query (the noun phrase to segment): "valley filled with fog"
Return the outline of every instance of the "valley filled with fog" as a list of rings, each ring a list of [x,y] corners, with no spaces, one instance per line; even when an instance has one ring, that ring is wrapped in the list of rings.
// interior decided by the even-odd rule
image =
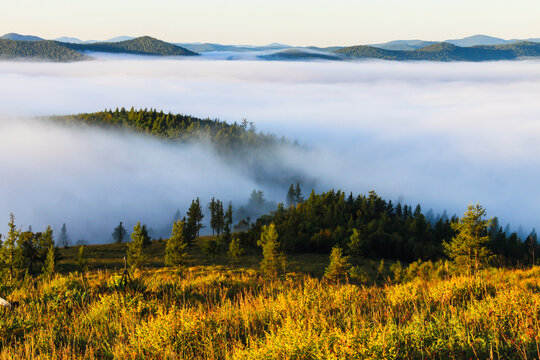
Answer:
[[[0,233],[5,233],[10,211],[14,213],[18,224],[39,231],[50,223],[57,232],[65,222],[73,241],[110,242],[112,229],[122,220],[130,229],[139,219],[155,229],[167,227],[178,208],[184,216],[192,199],[199,196],[205,206],[213,196],[237,206],[245,204],[253,189],[262,189],[268,201],[284,202],[287,185],[263,181],[245,166],[224,160],[208,143],[173,144],[144,136],[100,129],[63,127],[38,117],[99,111],[108,108],[149,108],[232,122],[253,121],[259,131],[274,133],[300,143],[299,147],[285,147],[269,155],[277,173],[289,168],[310,181],[303,188],[304,194],[333,188],[362,194],[374,189],[383,198],[415,205],[420,202],[424,211],[432,208],[435,213],[462,214],[468,204],[478,202],[486,207],[490,216],[498,216],[502,225],[511,224],[513,231],[522,226],[525,234],[540,223],[540,89],[540,61],[473,63],[445,63],[364,61],[350,63],[330,62],[233,61],[201,59],[180,60],[117,56],[92,61],[64,64],[54,63],[0,62]]]

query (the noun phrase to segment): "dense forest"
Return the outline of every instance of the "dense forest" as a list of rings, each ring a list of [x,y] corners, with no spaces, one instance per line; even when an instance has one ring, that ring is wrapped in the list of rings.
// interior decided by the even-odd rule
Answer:
[[[144,36],[129,40],[117,42],[105,42],[85,44],[63,43],[64,46],[77,51],[88,51],[114,53],[119,53],[141,55],[175,56],[191,56],[198,55],[197,53],[176,45],[172,44],[148,36]]]
[[[164,139],[185,142],[200,140],[208,140],[221,150],[231,152],[247,148],[251,149],[260,148],[287,143],[284,138],[279,139],[271,134],[264,134],[256,131],[255,124],[244,119],[240,124],[236,123],[230,124],[224,121],[198,118],[187,115],[167,113],[153,109],[128,110],[124,108],[91,113],[84,113],[73,115],[51,117],[52,120],[58,123],[77,126],[84,125],[127,130]]]
[[[85,55],[66,47],[60,43],[53,41],[20,41],[5,39],[0,39],[0,59],[34,59],[58,62],[66,62],[84,60],[90,58]]]
[[[0,59],[18,59],[20,58],[42,60],[57,62],[68,62],[93,59],[91,56],[84,55],[84,52],[97,52],[118,53],[138,55],[171,56],[193,56],[198,54],[187,49],[146,36],[121,42],[109,43],[75,44],[49,40],[31,41],[22,41],[7,39],[0,39]]]
[[[318,194],[312,191],[307,199],[303,200],[300,190],[294,190],[291,186],[287,198],[288,206],[280,204],[276,210],[260,217],[253,223],[249,230],[241,235],[244,242],[255,245],[265,225],[274,224],[283,250],[289,253],[329,253],[334,246],[339,246],[353,255],[371,258],[384,258],[404,261],[408,263],[420,259],[425,261],[445,258],[444,243],[449,241],[456,235],[452,225],[460,219],[455,216],[449,218],[446,214],[436,215],[431,211],[423,213],[420,205],[413,206],[383,200],[374,192],[364,195],[355,196],[339,191],[332,190]],[[493,254],[492,263],[501,266],[536,263],[535,255],[540,249],[534,229],[524,241],[515,233],[507,234],[499,224],[495,217],[489,226],[489,241],[487,245]]]

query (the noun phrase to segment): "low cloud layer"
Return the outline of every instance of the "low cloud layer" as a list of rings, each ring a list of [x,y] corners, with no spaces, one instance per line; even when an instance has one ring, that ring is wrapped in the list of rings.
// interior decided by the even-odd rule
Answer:
[[[505,223],[528,230],[540,223],[540,193],[537,189],[540,175],[540,63],[535,61],[480,63],[413,63],[379,62],[336,63],[328,62],[288,62],[142,59],[121,57],[71,64],[0,62],[0,166],[2,173],[0,192],[0,222],[13,210],[19,222],[37,229],[49,224],[59,227],[64,221],[77,239],[99,227],[99,234],[108,234],[118,221],[140,219],[156,227],[169,221],[178,207],[183,213],[192,197],[200,196],[207,201],[211,196],[242,203],[254,187],[265,188],[242,170],[224,163],[206,146],[174,146],[135,136],[94,130],[77,131],[25,119],[29,117],[95,111],[105,108],[144,107],[233,121],[245,118],[256,123],[258,129],[298,140],[310,150],[275,155],[286,164],[317,179],[318,191],[331,187],[363,193],[373,189],[385,198],[398,199],[438,211],[461,214],[468,203],[479,202]],[[266,186],[268,197],[281,202],[284,198],[277,189]]]

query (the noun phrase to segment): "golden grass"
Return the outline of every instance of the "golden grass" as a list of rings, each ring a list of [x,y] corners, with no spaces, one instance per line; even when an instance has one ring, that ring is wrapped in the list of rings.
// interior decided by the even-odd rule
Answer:
[[[269,282],[260,278],[251,266],[200,265],[186,268],[182,273],[165,268],[136,272],[133,277],[136,290],[119,288],[119,273],[106,270],[81,274],[57,275],[50,279],[32,280],[13,286],[4,285],[2,290],[9,299],[20,301],[21,306],[14,311],[0,311],[0,359],[340,359],[532,359],[540,357],[540,266],[527,270],[487,270],[475,276],[461,276],[443,280],[416,280],[405,284],[378,286],[360,286],[349,284],[330,284],[301,273],[291,274],[278,281]]]

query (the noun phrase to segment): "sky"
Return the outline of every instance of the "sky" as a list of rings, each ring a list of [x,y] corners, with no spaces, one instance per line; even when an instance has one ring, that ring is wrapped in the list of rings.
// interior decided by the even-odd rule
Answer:
[[[50,38],[70,36],[86,40],[103,40],[121,35],[136,36],[148,35],[172,42],[207,42],[261,45],[276,42],[300,46],[307,45],[322,46],[376,43],[399,39],[418,39],[439,41],[481,34],[505,38],[529,38],[540,37],[540,0],[455,0],[451,1],[433,0],[278,0],[271,1],[251,0],[127,0],[104,0],[84,1],[62,0],[18,0],[3,2],[0,17],[0,34],[13,32]]]
[[[315,179],[315,191],[325,191],[331,188],[365,194],[374,189],[384,199],[422,205],[423,210],[461,215],[469,204],[479,203],[487,208],[488,216],[498,216],[503,227],[509,222],[515,231],[522,225],[525,232],[540,227],[540,141],[540,62],[531,60],[477,63],[399,62],[375,61],[350,62],[285,62],[208,60],[203,58],[179,60],[124,56],[110,56],[99,60],[66,64],[18,62],[0,62],[0,167],[2,171],[0,194],[0,233],[4,233],[9,213],[14,212],[18,225],[33,226],[35,232],[50,224],[57,231],[65,222],[74,241],[81,238],[94,242],[108,242],[113,228],[121,221],[130,229],[139,219],[155,229],[165,228],[178,208],[183,215],[192,199],[200,195],[203,205],[213,196],[237,206],[245,203],[253,188],[262,189],[269,200],[284,201],[286,189],[259,182],[249,170],[221,160],[206,144],[175,146],[153,139],[96,129],[62,128],[31,117],[96,111],[117,107],[156,108],[161,110],[239,122],[244,118],[254,122],[259,130],[298,140],[302,146],[269,154],[274,163]]]

